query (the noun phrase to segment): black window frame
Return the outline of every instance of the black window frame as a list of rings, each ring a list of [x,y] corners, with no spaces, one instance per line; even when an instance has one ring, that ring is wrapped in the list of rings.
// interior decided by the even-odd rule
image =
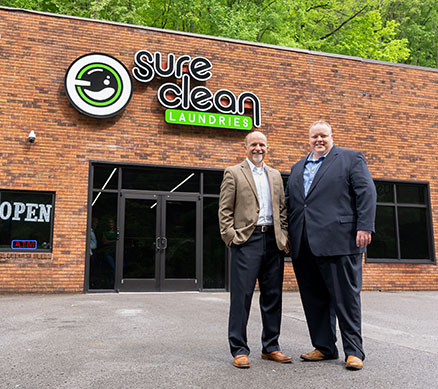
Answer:
[[[377,263],[400,264],[436,264],[436,260],[434,246],[433,221],[432,217],[430,195],[430,183],[422,181],[394,180],[374,179],[374,183],[382,183],[392,185],[393,195],[393,202],[381,202],[377,201],[377,207],[382,206],[393,207],[395,215],[394,224],[397,258],[370,258],[367,250],[365,260],[366,263]],[[400,235],[398,219],[398,209],[419,208],[426,210],[426,221],[427,241],[430,258],[428,259],[411,259],[401,258],[401,250]],[[424,196],[425,194],[424,204],[400,202],[398,202],[397,195],[397,185],[405,185],[416,185],[424,187]],[[376,231],[378,231],[379,226],[376,224]]]
[[[200,218],[202,229],[200,244],[200,250],[204,256],[204,219],[203,215],[204,203],[205,198],[219,199],[220,193],[220,186],[215,193],[208,190],[208,185],[204,185],[205,175],[211,173],[223,176],[224,169],[220,168],[215,168],[184,166],[132,163],[113,162],[94,160],[89,160],[89,188],[88,197],[86,253],[85,262],[86,260],[84,283],[84,291],[88,293],[97,293],[115,289],[94,289],[90,288],[90,236],[92,209],[93,198],[100,193],[114,193],[120,196],[122,190],[126,189],[123,185],[123,173],[124,169],[144,169],[157,169],[165,171],[173,170],[186,171],[191,170],[199,174],[198,185],[199,192],[193,192],[200,195],[200,205],[202,210]],[[106,186],[102,188],[94,186],[94,170],[97,166],[99,168],[103,167],[109,170],[113,169],[117,169],[117,186],[109,188]],[[201,259],[201,269],[202,279],[200,291],[217,292],[229,291],[229,282],[230,260],[231,258],[230,249],[224,245],[225,274],[224,279],[225,283],[224,288],[208,287],[204,286],[204,261]],[[155,192],[155,189],[134,189],[134,190]],[[120,210],[117,208],[117,220],[120,220]]]
[[[2,248],[0,246],[0,252],[5,253],[19,253],[23,254],[44,253],[53,253],[53,236],[54,228],[55,212],[56,192],[54,191],[25,190],[21,189],[0,189],[0,193],[7,192],[16,192],[21,193],[30,194],[34,193],[40,195],[52,195],[51,221],[50,220],[49,236],[50,248],[38,248],[34,249],[22,248],[22,249]],[[2,202],[0,194],[0,204]]]

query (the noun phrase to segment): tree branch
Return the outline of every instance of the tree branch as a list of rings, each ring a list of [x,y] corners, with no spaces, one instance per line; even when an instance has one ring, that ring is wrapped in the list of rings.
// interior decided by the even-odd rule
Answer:
[[[265,6],[261,11],[262,12],[263,12],[278,0],[273,0]]]
[[[329,33],[324,36],[319,39],[322,40],[323,40],[329,37],[334,34],[338,31],[349,22],[356,17],[365,10],[368,6],[366,4],[363,8],[358,11],[353,15],[342,23],[335,29]]]
[[[315,9],[322,8],[326,8],[328,5],[328,3],[324,4],[322,4],[311,7],[305,10],[307,11],[304,12],[308,12]]]
[[[258,42],[260,42],[262,38],[266,31],[268,31],[268,27],[266,27],[264,28],[257,33],[257,38],[256,38]]]

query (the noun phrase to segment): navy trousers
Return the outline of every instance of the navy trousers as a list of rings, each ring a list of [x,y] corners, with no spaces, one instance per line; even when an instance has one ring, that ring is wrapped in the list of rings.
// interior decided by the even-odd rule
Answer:
[[[259,283],[260,295],[259,301],[263,325],[262,338],[262,353],[268,353],[280,350],[278,340],[280,333],[282,306],[282,290],[284,266],[284,260],[282,252],[277,247],[273,229],[267,232],[254,231],[248,241],[241,245],[231,245],[232,252],[230,278],[230,301],[229,324],[228,332],[230,349],[233,356],[244,354],[249,356],[250,350],[247,343],[247,326],[253,294],[257,278]]]
[[[336,318],[338,319],[345,356],[354,355],[364,360],[365,356],[362,343],[361,330],[361,307],[360,292],[362,284],[362,254],[342,256],[324,257],[317,257],[313,255],[308,245],[306,237],[301,242],[299,257],[293,260],[293,265],[298,284],[309,331],[313,346],[324,354],[334,358],[338,358],[338,351],[336,345]]]

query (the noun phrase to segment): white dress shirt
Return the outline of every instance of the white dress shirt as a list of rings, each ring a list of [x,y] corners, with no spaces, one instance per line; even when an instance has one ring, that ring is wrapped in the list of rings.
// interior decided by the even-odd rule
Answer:
[[[262,167],[257,167],[247,158],[256,186],[257,190],[259,206],[260,207],[257,225],[273,225],[272,209],[272,205],[270,189],[268,178],[265,168],[264,162]]]

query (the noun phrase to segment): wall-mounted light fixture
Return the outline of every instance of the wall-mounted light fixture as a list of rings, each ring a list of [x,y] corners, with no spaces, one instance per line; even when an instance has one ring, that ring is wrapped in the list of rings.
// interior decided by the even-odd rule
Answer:
[[[36,136],[34,130],[31,130],[31,131],[28,136],[28,140],[30,143],[34,143],[36,138]]]

